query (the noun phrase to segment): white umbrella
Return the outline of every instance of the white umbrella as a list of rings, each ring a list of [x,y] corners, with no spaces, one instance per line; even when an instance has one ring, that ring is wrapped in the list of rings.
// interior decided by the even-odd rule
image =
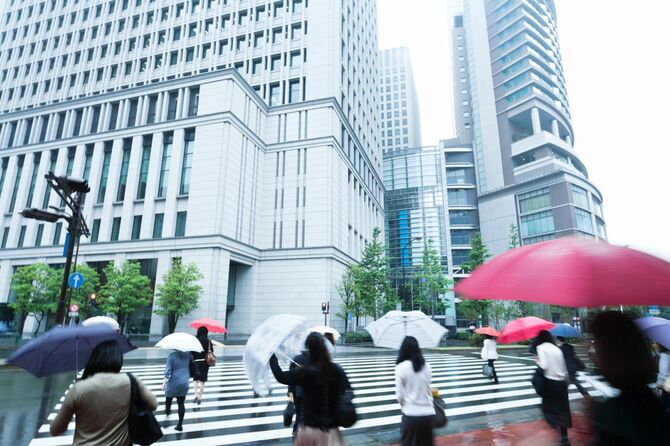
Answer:
[[[186,352],[194,351],[197,352],[202,352],[203,348],[199,340],[193,335],[186,333],[177,333],[173,333],[161,339],[155,346],[164,349],[171,349]]]
[[[112,327],[115,331],[120,329],[118,322],[114,319],[110,317],[104,316],[94,316],[83,321],[82,324],[84,326],[89,326],[103,324]]]
[[[283,358],[291,358],[299,353],[304,347],[304,333],[308,326],[304,317],[296,315],[282,314],[270,317],[256,328],[247,342],[243,358],[245,371],[255,392],[263,396],[269,394],[274,379],[269,366],[269,359],[274,353]]]
[[[395,349],[399,349],[403,341],[406,336],[412,336],[416,338],[421,348],[430,347],[436,347],[447,330],[432,320],[421,311],[412,311],[406,312],[393,310],[389,312],[377,320],[369,324],[365,328],[370,334],[373,339],[375,346],[385,347]]]
[[[330,333],[333,335],[335,341],[339,340],[341,336],[339,332],[335,329],[331,327],[327,326],[317,326],[311,328],[307,330],[309,335],[309,333],[314,332],[315,332],[323,334]]]

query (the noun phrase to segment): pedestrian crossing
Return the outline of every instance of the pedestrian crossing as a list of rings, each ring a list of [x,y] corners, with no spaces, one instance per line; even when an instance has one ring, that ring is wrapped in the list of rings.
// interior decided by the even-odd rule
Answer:
[[[256,444],[271,440],[291,439],[291,429],[283,426],[283,411],[286,406],[286,386],[275,383],[269,396],[256,397],[245,374],[242,360],[224,362],[210,369],[208,382],[200,405],[193,404],[192,395],[187,397],[183,432],[174,431],[177,420],[176,407],[168,418],[165,414],[164,393],[161,389],[163,378],[163,365],[136,365],[124,367],[123,372],[130,372],[142,380],[160,401],[156,415],[165,435],[159,444],[178,446],[196,445],[203,446],[238,444]],[[424,355],[432,368],[432,386],[438,388],[447,406],[446,412],[449,417],[473,417],[484,412],[536,406],[541,402],[529,382],[535,367],[534,363],[501,359],[495,362],[500,384],[494,384],[481,373],[483,361],[473,356],[431,353]],[[395,354],[379,354],[371,356],[341,357],[336,360],[345,370],[353,387],[359,420],[348,432],[399,426],[401,416],[394,392]],[[70,424],[67,432],[59,437],[50,437],[49,424],[60,407],[58,403],[29,446],[59,446],[72,444],[74,423]],[[571,386],[570,399],[578,399],[582,396]]]

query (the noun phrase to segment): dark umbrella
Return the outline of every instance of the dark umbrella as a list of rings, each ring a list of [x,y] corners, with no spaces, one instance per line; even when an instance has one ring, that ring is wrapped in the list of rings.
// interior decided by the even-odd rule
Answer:
[[[55,327],[40,337],[22,346],[7,358],[7,364],[18,366],[38,377],[42,377],[58,373],[77,371],[85,366],[94,348],[99,344],[106,341],[115,340],[119,343],[124,353],[137,348],[124,336],[107,326],[101,325],[93,326]]]

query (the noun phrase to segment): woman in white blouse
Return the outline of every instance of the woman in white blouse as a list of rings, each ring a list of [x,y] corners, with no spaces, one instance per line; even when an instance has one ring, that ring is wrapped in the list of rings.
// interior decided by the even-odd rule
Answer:
[[[486,360],[488,365],[491,367],[492,373],[491,377],[494,381],[495,385],[499,383],[497,375],[494,364],[494,361],[498,359],[497,348],[497,344],[495,338],[486,334],[483,343],[483,347],[481,351],[481,359]]]
[[[552,427],[558,429],[561,435],[561,445],[569,445],[567,429],[572,427],[568,391],[568,384],[569,376],[563,354],[560,348],[555,345],[552,334],[545,330],[538,334],[535,341],[536,351],[535,362],[543,370],[545,379],[542,394],[542,408],[545,419]]]
[[[430,387],[431,381],[431,370],[430,365],[426,363],[416,338],[407,335],[401,345],[395,368],[395,393],[403,414],[401,424],[401,446],[427,446],[433,444],[433,420],[435,413],[433,398]]]

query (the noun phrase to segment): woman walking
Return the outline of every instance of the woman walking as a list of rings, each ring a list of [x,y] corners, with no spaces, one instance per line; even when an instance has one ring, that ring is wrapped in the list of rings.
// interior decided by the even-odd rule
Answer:
[[[298,446],[340,446],[345,444],[338,428],[339,397],[350,387],[344,370],[338,365],[332,362],[324,341],[323,335],[313,332],[307,338],[305,344],[309,353],[307,364],[303,367],[297,367],[286,372],[281,369],[274,354],[270,359],[270,366],[276,380],[283,384],[301,386],[303,394],[304,414],[304,426],[299,427],[297,436],[294,444]]]
[[[535,340],[536,350],[536,363],[542,370],[545,377],[542,394],[542,409],[545,419],[549,425],[560,431],[560,445],[569,445],[567,428],[572,427],[571,416],[568,394],[568,384],[569,376],[563,353],[560,348],[555,345],[552,335],[548,331],[542,330]]]
[[[128,446],[132,444],[128,430],[128,416],[130,405],[131,382],[128,375],[119,373],[123,363],[123,355],[120,345],[115,341],[107,341],[96,346],[85,368],[81,379],[70,388],[55,419],[51,422],[50,431],[53,436],[60,435],[66,431],[69,423],[75,415],[75,428],[73,445],[112,446]],[[157,406],[156,398],[139,379],[135,378],[137,382],[139,394],[149,410],[154,411]]]
[[[170,416],[173,397],[176,398],[178,407],[178,424],[174,427],[178,432],[183,430],[183,421],[185,413],[185,399],[189,389],[189,365],[191,358],[189,352],[173,351],[168,357],[165,369],[165,374],[163,388],[165,392],[165,398],[166,416]]]
[[[211,341],[208,337],[208,329],[203,326],[198,328],[196,336],[202,345],[203,352],[193,352],[194,368],[193,374],[194,384],[194,402],[199,405],[201,404],[202,396],[204,392],[205,384],[208,378],[208,371],[210,367],[207,363],[207,356],[209,352],[213,352],[213,346]]]
[[[396,361],[395,372],[395,393],[403,414],[401,424],[401,446],[424,446],[433,444],[433,420],[435,413],[433,397],[431,390],[431,366],[426,363],[416,338],[408,335],[403,341]]]
[[[494,337],[489,335],[484,335],[485,337],[483,344],[483,347],[481,351],[481,359],[486,360],[489,367],[491,367],[492,373],[491,377],[494,381],[495,385],[499,383],[497,375],[495,368],[494,363],[498,358],[497,349],[497,345],[496,341]]]

